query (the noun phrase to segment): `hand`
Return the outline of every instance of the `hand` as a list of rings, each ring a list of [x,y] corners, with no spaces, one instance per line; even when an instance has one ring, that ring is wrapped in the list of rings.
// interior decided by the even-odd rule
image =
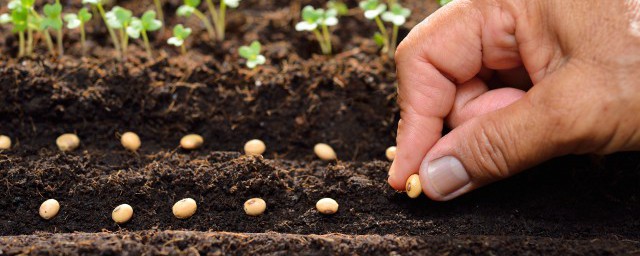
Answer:
[[[592,153],[606,154],[618,151],[640,150],[640,1],[552,0],[529,1],[525,0],[459,0],[446,5],[414,28],[397,49],[396,58],[399,83],[398,100],[401,110],[397,139],[397,155],[390,169],[388,183],[397,190],[403,190],[408,176],[419,172],[424,194],[435,200],[448,200],[492,182],[506,178],[543,161],[560,155]],[[493,77],[509,87],[488,89],[487,82]],[[440,136],[445,124],[453,129],[445,137]]]

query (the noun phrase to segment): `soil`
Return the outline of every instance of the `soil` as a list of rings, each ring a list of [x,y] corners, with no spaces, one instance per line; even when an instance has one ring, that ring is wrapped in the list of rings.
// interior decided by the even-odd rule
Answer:
[[[238,10],[229,13],[228,40],[219,44],[210,43],[203,31],[195,32],[184,57],[164,43],[170,31],[154,35],[156,60],[147,60],[143,50],[132,44],[126,63],[118,62],[103,29],[96,22],[88,27],[90,55],[82,59],[76,34],[70,33],[67,42],[67,56],[61,59],[48,58],[42,46],[37,57],[17,59],[3,54],[0,60],[0,133],[11,136],[15,148],[0,153],[0,246],[0,254],[99,254],[140,253],[325,254],[632,254],[640,252],[640,153],[622,153],[606,157],[570,156],[549,161],[507,181],[500,182],[448,203],[433,202],[422,196],[415,201],[385,184],[389,162],[384,159],[384,150],[394,142],[398,109],[395,103],[395,68],[392,61],[380,55],[370,38],[375,28],[357,13],[341,18],[333,39],[337,54],[330,57],[315,55],[320,50],[312,35],[293,31],[301,6],[322,2],[244,0]],[[236,49],[256,39],[261,40],[267,64],[253,71],[243,68]],[[197,214],[186,220],[177,220],[170,211],[174,202],[189,196],[198,202]],[[438,7],[433,1],[406,1],[414,13],[400,35]],[[64,154],[55,148],[55,138],[65,132],[76,132],[82,140],[80,149]],[[130,130],[139,133],[144,144],[138,153],[126,152],[119,143],[119,135]],[[341,161],[327,162],[316,161],[312,149],[318,141],[333,145]],[[52,197],[61,202],[61,214],[45,222],[36,213],[41,202]],[[251,197],[262,197],[268,204],[266,214],[255,218],[244,214],[242,204]],[[134,206],[134,219],[119,226],[110,219],[111,211],[122,202]],[[179,138],[188,133],[199,133],[206,139],[202,149],[190,152],[178,148]],[[242,156],[240,152],[245,142],[258,137],[267,143],[265,157]],[[333,197],[341,205],[336,215],[325,216],[315,212],[315,202],[322,197]],[[171,0],[164,6],[169,25],[186,21],[171,14],[181,1]],[[3,29],[2,52],[17,52],[16,40]],[[138,1],[117,1],[139,14],[145,9]],[[198,28],[198,23],[191,19],[186,25]],[[354,8],[356,1],[347,1]]]

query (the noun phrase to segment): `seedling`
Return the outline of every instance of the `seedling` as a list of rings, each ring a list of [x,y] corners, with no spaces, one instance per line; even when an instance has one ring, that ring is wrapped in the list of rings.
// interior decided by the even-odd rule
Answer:
[[[92,19],[92,14],[85,8],[81,8],[77,14],[73,13],[64,15],[64,19],[67,23],[67,29],[74,29],[79,28],[80,30],[82,50],[82,56],[86,55],[86,40],[85,23]]]
[[[172,206],[172,211],[175,217],[179,219],[185,219],[190,217],[194,215],[197,209],[197,205],[195,200],[191,198],[185,198],[175,203],[173,207]]]
[[[396,47],[398,37],[398,33],[399,27],[403,25],[406,21],[406,19],[410,16],[411,12],[408,8],[403,8],[399,3],[395,3],[391,5],[390,10],[382,14],[382,19],[387,22],[392,22],[393,26],[391,41],[389,52],[390,57],[393,57]]]
[[[18,34],[19,40],[19,51],[18,56],[21,57],[25,55],[26,51],[25,32],[28,28],[28,19],[29,9],[22,5],[17,1],[13,1],[9,3],[9,8],[12,12],[0,15],[0,23],[5,24],[12,23],[13,27],[12,31]]]
[[[377,0],[367,0],[359,3],[360,8],[364,10],[364,17],[370,20],[374,20],[379,30],[374,36],[374,41],[382,47],[382,53],[388,53],[391,58],[394,55],[397,41],[399,26],[403,25],[406,21],[406,19],[411,13],[409,9],[403,8],[399,3],[389,1],[391,7],[387,12],[387,5]],[[391,39],[389,39],[388,31],[383,22],[384,21],[393,23]]]
[[[162,26],[162,21],[155,19],[156,15],[155,11],[149,10],[144,13],[141,18],[134,17],[131,22],[130,26],[126,30],[127,34],[131,37],[137,39],[142,35],[143,40],[146,51],[149,59],[153,58],[152,52],[147,33],[149,31],[154,31],[159,30]]]
[[[329,198],[321,198],[316,204],[316,209],[321,213],[327,215],[335,214],[338,210],[339,206],[337,202],[333,199]]]
[[[126,9],[119,6],[114,6],[110,11],[105,14],[106,20],[106,24],[110,29],[119,31],[119,38],[120,42],[118,43],[121,47],[121,57],[122,59],[126,58],[126,52],[127,52],[129,36],[128,37],[127,29],[132,20],[133,16],[131,11]],[[118,41],[118,39],[115,40]]]
[[[177,15],[183,17],[190,17],[192,14],[202,21],[211,39],[215,38],[215,31],[208,18],[201,12],[197,8],[201,2],[200,0],[184,0],[184,4],[177,9]]]
[[[63,41],[63,36],[62,29],[63,25],[61,13],[62,13],[62,6],[59,0],[55,0],[57,1],[53,4],[45,4],[43,8],[44,17],[42,19],[40,23],[40,29],[44,31],[51,29],[55,30],[57,33],[57,37],[58,53],[61,58],[64,54]]]
[[[102,0],[82,0],[83,5],[84,4],[89,4],[93,6],[95,6],[103,20],[106,26],[107,24],[107,29],[108,31],[113,44],[116,51],[121,52],[121,47],[114,30],[108,24],[107,18],[106,15],[102,2]],[[122,58],[122,56],[119,57]]]
[[[42,203],[39,209],[39,214],[43,219],[47,220],[51,219],[57,215],[60,209],[60,205],[58,201],[54,199],[48,199]]]
[[[337,11],[337,15],[339,16],[343,16],[348,15],[349,9],[345,3],[338,1],[337,1],[332,0],[327,2],[327,9],[334,9]]]
[[[247,60],[246,63],[247,67],[252,69],[256,67],[257,65],[261,65],[265,63],[266,59],[261,53],[260,55],[261,45],[258,41],[254,41],[248,46],[241,46],[239,49],[239,55]],[[254,143],[257,147],[259,143],[258,143]],[[263,148],[265,143],[262,143]],[[261,149],[264,151],[264,148]],[[246,150],[246,144],[245,147]]]
[[[185,54],[186,52],[185,40],[189,37],[192,31],[191,28],[185,28],[183,25],[179,24],[173,28],[173,37],[169,38],[167,41],[168,44],[173,45],[177,47],[180,47],[182,54]]]
[[[322,52],[327,55],[332,53],[331,36],[328,27],[338,24],[337,14],[337,10],[333,9],[324,10],[320,8],[316,9],[311,6],[305,6],[302,11],[302,21],[296,24],[295,29],[298,31],[310,31],[314,33],[321,47]]]
[[[216,28],[216,36],[219,41],[223,41],[225,37],[226,23],[226,7],[233,8],[237,8],[239,4],[240,0],[220,0],[219,12],[216,11],[216,8],[212,1],[213,0],[206,0],[214,25]]]
[[[121,224],[128,222],[132,217],[133,215],[133,209],[130,205],[126,204],[122,204],[115,208],[112,212],[112,218],[116,223]]]

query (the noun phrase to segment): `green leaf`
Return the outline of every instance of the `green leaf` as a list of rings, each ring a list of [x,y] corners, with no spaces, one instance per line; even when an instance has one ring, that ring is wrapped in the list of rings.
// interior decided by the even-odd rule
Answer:
[[[246,59],[250,59],[256,55],[253,54],[253,50],[250,47],[246,46],[241,46],[239,49],[239,55],[244,58]]]
[[[140,20],[141,20],[143,28],[147,31],[155,31],[161,28],[163,23],[159,20],[155,19],[156,17],[156,12],[152,10],[149,10],[144,13]]]
[[[30,8],[34,6],[35,0],[20,0],[20,3],[24,6],[28,8]]]
[[[349,10],[346,4],[342,2],[333,0],[332,0],[327,3],[327,8],[336,10],[337,14],[341,16],[347,15]]]
[[[302,19],[310,23],[316,23],[321,19],[324,14],[324,10],[320,9],[316,9],[309,5],[303,8],[302,13]]]
[[[117,20],[123,25],[127,24],[131,22],[133,16],[131,11],[127,9],[123,8],[119,6],[115,6],[112,10],[114,13]]]
[[[13,31],[16,32],[22,32],[26,30],[28,25],[27,20],[29,9],[23,6],[17,6],[16,8],[12,10],[11,15],[11,17],[13,25]]]
[[[359,7],[364,10],[376,10],[380,4],[381,4],[379,0],[367,0],[359,3]]]
[[[78,15],[76,14],[70,13],[72,14],[66,14],[63,18],[67,23],[67,28],[72,29],[78,28],[78,27],[82,25],[82,23],[78,17]]]
[[[54,3],[56,4],[46,4],[43,8],[44,18],[41,23],[40,26],[41,29],[49,29],[49,28],[57,30],[61,29],[63,24],[61,17],[62,7],[59,3]]]
[[[454,0],[439,0],[440,5],[443,6],[451,2],[452,1]]]
[[[261,45],[259,41],[253,41],[250,46],[251,50],[257,55],[259,52],[260,54],[261,46]]]
[[[142,22],[140,19],[134,17],[130,23],[130,25],[126,28],[126,32],[129,36],[129,37],[137,39],[138,38],[139,38],[144,29]]]
[[[89,12],[87,8],[83,8],[78,12],[77,16],[79,20],[83,23],[85,23],[92,19],[92,14]]]
[[[185,39],[191,34],[192,30],[189,28],[185,28],[183,25],[179,24],[174,27],[173,32],[174,37],[184,40]]]
[[[188,6],[194,7],[195,8],[199,6],[201,2],[201,0],[184,0],[184,4]]]
[[[378,45],[379,47],[383,47],[384,45],[385,38],[384,37],[381,33],[377,32],[374,35],[373,39],[377,46]]]
[[[176,12],[178,16],[185,17],[190,17],[193,13],[195,9],[194,7],[187,5],[183,5],[179,7]]]
[[[56,18],[60,17],[61,11],[62,13],[62,8],[61,4],[57,3],[53,4],[45,4],[44,9],[43,7],[43,12],[46,17],[52,18]]]

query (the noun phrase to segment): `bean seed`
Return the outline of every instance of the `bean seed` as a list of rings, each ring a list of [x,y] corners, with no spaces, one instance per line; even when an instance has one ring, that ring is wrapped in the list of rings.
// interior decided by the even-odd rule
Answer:
[[[338,204],[334,199],[328,198],[322,198],[316,203],[316,207],[317,209],[320,213],[330,215],[336,213],[338,210],[339,205]]]
[[[411,198],[417,198],[422,192],[422,188],[420,180],[418,174],[412,174],[408,179],[406,183],[406,191],[407,195]]]
[[[197,209],[197,205],[195,200],[191,198],[185,198],[175,203],[172,209],[174,215],[179,219],[185,219],[190,217],[195,214],[195,213]]]
[[[121,224],[128,222],[132,217],[133,215],[133,209],[130,205],[126,204],[122,204],[118,206],[112,211],[112,218],[116,223]]]
[[[60,205],[58,201],[54,199],[48,199],[42,203],[39,209],[39,214],[43,219],[47,220],[51,219],[57,215],[59,211],[60,207]]]
[[[397,150],[396,146],[391,146],[386,150],[385,154],[388,160],[393,161],[395,158],[396,154],[396,150]]]
[[[136,133],[131,132],[127,132],[122,135],[121,140],[121,144],[127,149],[132,151],[136,151],[140,148],[141,144],[141,141],[139,137]]]
[[[264,142],[260,140],[256,139],[255,139],[248,141],[244,146],[244,150],[247,155],[261,155],[265,152],[266,148],[266,146]]]
[[[201,147],[204,141],[203,137],[199,135],[195,134],[190,134],[183,137],[180,142],[181,147],[188,150],[192,150]]]
[[[76,149],[79,145],[80,144],[80,140],[78,136],[74,134],[69,133],[61,135],[57,138],[56,143],[58,147],[61,151],[72,151]]]
[[[10,137],[4,135],[0,135],[0,150],[7,150],[11,148],[11,141]]]
[[[323,143],[319,143],[314,146],[314,152],[321,160],[328,161],[337,159],[337,156],[334,150],[328,145]]]
[[[263,199],[259,198],[254,198],[247,200],[244,204],[244,210],[247,215],[253,216],[257,216],[263,214],[266,208],[266,203]]]

